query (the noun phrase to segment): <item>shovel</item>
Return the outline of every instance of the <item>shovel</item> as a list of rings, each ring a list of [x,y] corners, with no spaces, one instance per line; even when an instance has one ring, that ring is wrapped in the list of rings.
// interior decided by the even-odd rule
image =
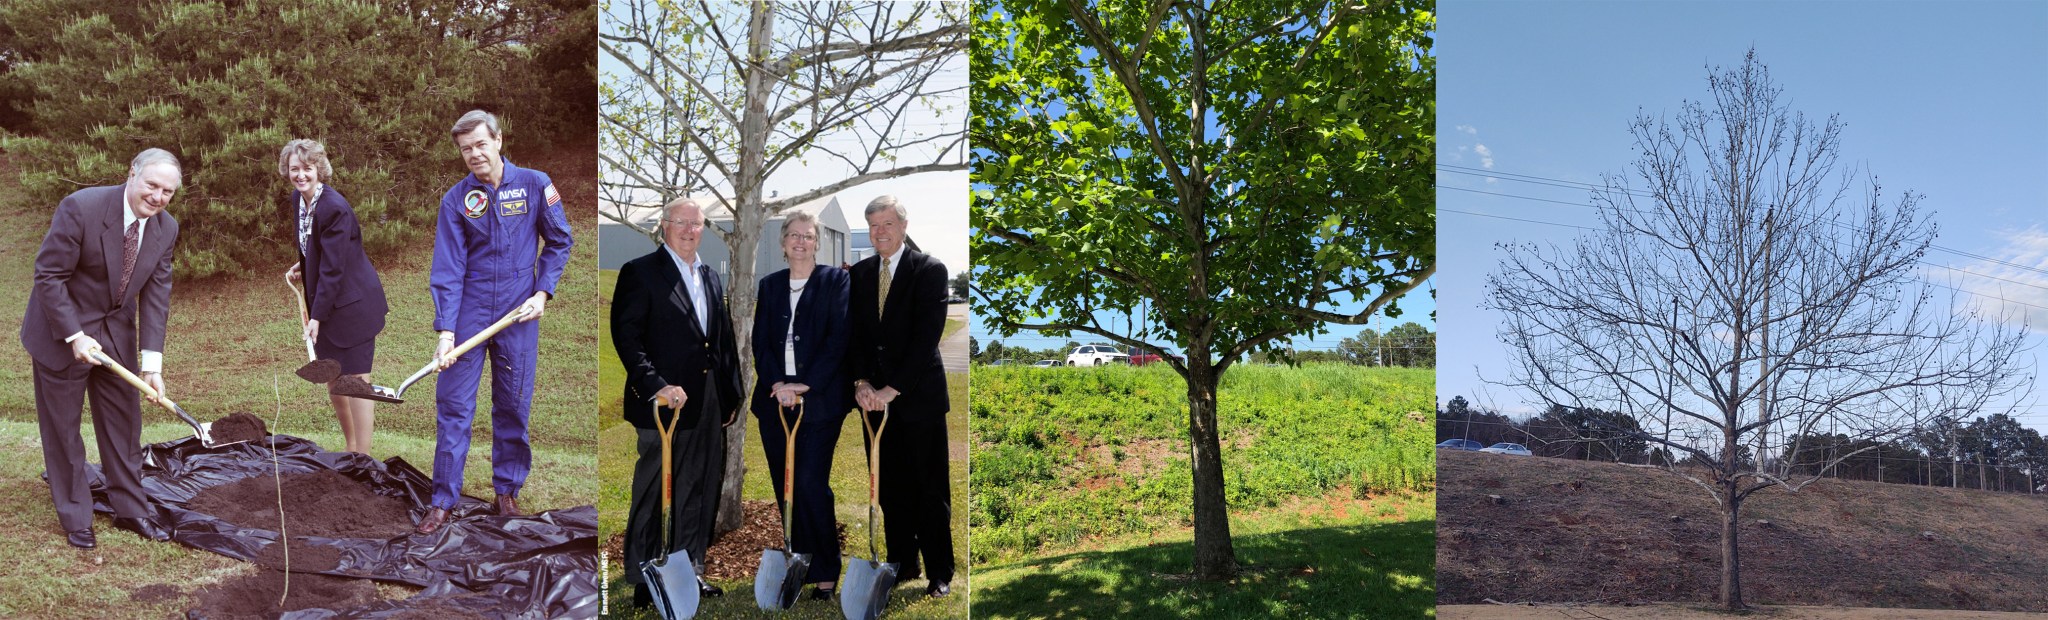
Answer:
[[[194,429],[195,433],[204,447],[214,448],[246,442],[247,440],[223,443],[216,443],[210,436],[210,424],[202,424],[168,398],[164,398],[153,388],[98,349],[93,349],[87,354],[92,358],[114,372],[139,390],[147,397],[171,412]]]
[[[694,618],[697,613],[701,595],[694,565],[686,550],[676,550],[668,554],[648,560],[638,568],[651,593],[655,607],[660,616],[669,620]],[[669,531],[673,483],[672,443],[674,430],[681,414],[680,409],[670,409],[674,414],[667,425],[663,425],[658,411],[654,418],[662,440],[662,461],[664,465],[661,507],[661,532]]]
[[[879,443],[888,415],[886,404],[880,422],[870,426],[864,411],[860,416],[868,436],[868,469],[870,476],[870,499],[868,507],[868,530],[871,559],[853,559],[848,562],[848,570],[841,584],[841,606],[846,620],[874,620],[880,617],[887,605],[890,591],[896,585],[899,565],[894,563],[883,563],[877,550],[874,524],[878,501],[878,481]]]
[[[386,386],[376,385],[371,386],[371,392],[364,394],[347,394],[347,396],[389,403],[404,403],[403,394],[413,385],[428,375],[438,372],[438,358],[426,364],[408,378],[395,390]],[[459,357],[479,345],[492,336],[529,314],[531,308],[523,304],[521,306],[451,350],[447,356],[451,358]]]
[[[800,397],[797,404],[798,413],[794,427],[786,418],[783,409],[778,406],[777,417],[785,433],[785,452],[782,490],[785,503],[783,513],[785,544],[784,549],[764,549],[754,584],[757,606],[762,610],[777,611],[789,609],[796,601],[804,582],[811,559],[810,554],[794,553],[790,535],[791,519],[794,511],[795,495],[793,484],[795,439],[803,418],[803,403]]]
[[[303,337],[304,327],[309,320],[308,310],[303,295],[298,287],[292,283],[288,275],[285,280],[293,292],[301,318],[302,334],[310,361],[294,371],[300,378],[316,384],[324,384],[332,381],[341,375],[341,368],[339,362],[332,360],[322,360],[317,358],[312,339]]]

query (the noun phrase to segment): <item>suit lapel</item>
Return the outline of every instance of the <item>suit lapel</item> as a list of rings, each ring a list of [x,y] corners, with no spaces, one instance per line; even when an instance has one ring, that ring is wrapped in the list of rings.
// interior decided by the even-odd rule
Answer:
[[[895,266],[895,274],[889,277],[891,281],[888,297],[883,303],[883,317],[893,316],[898,311],[903,299],[909,294],[905,292],[909,287],[905,278],[912,274],[911,264],[916,262],[915,257],[919,255],[913,251],[906,249],[902,252],[902,258]],[[877,281],[879,283],[880,271],[878,271]]]
[[[111,293],[113,302],[117,304],[122,300],[124,291],[116,290],[120,285],[119,278],[124,263],[125,241],[122,210],[126,208],[124,200],[125,186],[117,186],[111,206],[105,209],[102,221],[105,227],[100,235],[104,261],[107,266],[106,287]]]
[[[659,248],[655,251],[661,255],[659,272],[662,276],[670,292],[668,298],[670,303],[684,314],[688,328],[700,338],[704,337],[703,330],[698,326],[697,310],[691,300],[688,290],[688,286],[673,255],[666,248]]]
[[[152,216],[145,225],[142,243],[137,253],[135,272],[131,274],[131,279],[128,289],[121,292],[124,298],[135,289],[155,271],[153,266],[162,260],[163,256],[169,249],[170,242],[165,231],[165,221],[169,218],[162,212]]]

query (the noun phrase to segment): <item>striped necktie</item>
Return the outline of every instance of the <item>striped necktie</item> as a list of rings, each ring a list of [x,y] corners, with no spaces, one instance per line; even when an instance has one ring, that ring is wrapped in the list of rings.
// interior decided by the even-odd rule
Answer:
[[[882,260],[881,266],[879,292],[877,306],[877,316],[880,318],[885,307],[891,281],[890,263],[889,258],[885,256]]]

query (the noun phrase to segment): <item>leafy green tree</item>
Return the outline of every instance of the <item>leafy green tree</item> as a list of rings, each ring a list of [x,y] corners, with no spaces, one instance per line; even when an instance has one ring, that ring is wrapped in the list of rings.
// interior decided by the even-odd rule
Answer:
[[[1321,333],[1324,323],[1361,323],[1377,314],[1399,315],[1395,299],[1419,286],[1434,271],[1434,111],[1433,4],[1424,0],[1394,0],[1366,5],[1312,1],[1210,3],[1163,0],[1022,0],[975,3],[972,61],[972,251],[981,270],[976,283],[980,312],[1005,335],[1028,329],[1056,336],[1081,332],[1159,353],[1170,344],[1185,354],[1167,362],[1186,380],[1192,457],[1196,576],[1212,581],[1235,574],[1217,430],[1216,387],[1223,372],[1249,352],[1279,350],[1292,336]],[[1112,330],[1096,318],[1098,310],[1130,314],[1142,308],[1146,319],[1129,331]]]
[[[166,147],[183,161],[185,185],[172,209],[185,225],[175,257],[180,278],[237,272],[247,263],[278,259],[290,250],[276,208],[288,189],[276,171],[276,154],[290,138],[321,139],[334,161],[335,185],[348,195],[364,226],[364,244],[374,252],[396,246],[430,229],[437,197],[462,169],[446,132],[453,120],[492,78],[481,75],[476,43],[445,32],[421,14],[344,0],[267,3],[154,2],[133,5],[56,1],[0,4],[0,21],[11,35],[8,85],[30,89],[28,130],[0,141],[22,171],[21,183],[30,201],[51,204],[80,187],[121,182],[131,155],[147,147]],[[507,118],[510,133],[522,119]]]

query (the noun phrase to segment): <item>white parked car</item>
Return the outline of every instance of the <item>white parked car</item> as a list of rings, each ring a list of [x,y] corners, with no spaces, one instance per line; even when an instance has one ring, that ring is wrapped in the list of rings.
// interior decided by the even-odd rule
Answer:
[[[1533,456],[1533,453],[1522,444],[1510,443],[1498,443],[1478,451],[1484,453],[1488,453],[1521,456]]]
[[[1032,367],[1039,368],[1049,368],[1061,365],[1056,360],[1041,360],[1032,364]]]
[[[1068,366],[1099,366],[1111,363],[1128,363],[1129,359],[1128,355],[1108,345],[1081,345],[1069,354],[1066,361]]]

